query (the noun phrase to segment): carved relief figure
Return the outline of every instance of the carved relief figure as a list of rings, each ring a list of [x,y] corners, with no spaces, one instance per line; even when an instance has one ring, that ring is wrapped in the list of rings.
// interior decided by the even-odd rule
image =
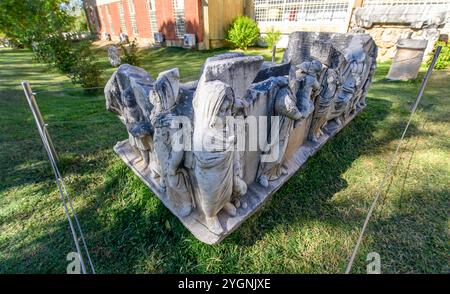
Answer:
[[[160,167],[160,186],[166,191],[171,203],[179,215],[182,217],[188,216],[195,205],[193,189],[187,171],[183,168],[184,150],[174,150],[172,147],[174,146],[173,142],[175,129],[171,128],[171,124],[173,120],[173,115],[172,111],[178,101],[179,89],[179,73],[178,69],[174,69],[160,73],[150,94],[150,100],[155,106],[152,111],[151,116],[152,123],[155,127],[154,140],[155,153]]]
[[[374,75],[376,68],[376,64],[377,48],[375,44],[372,44],[372,46],[370,46],[369,61],[369,70],[366,70],[366,75],[363,79],[364,83],[362,87],[362,93],[359,99],[358,104],[359,107],[362,108],[366,106],[366,101],[365,101],[368,90],[372,82],[372,79]]]
[[[290,83],[290,87],[294,95],[297,99],[297,106],[300,111],[307,117],[311,114],[314,109],[313,101],[315,100],[316,92],[320,89],[320,84],[318,80],[322,67],[321,61],[316,60],[304,62],[297,66],[297,70],[292,74],[291,72]]]
[[[272,154],[277,157],[271,162],[261,162],[260,165],[261,172],[258,181],[263,187],[268,187],[270,181],[278,179],[282,175],[287,173],[286,167],[283,165],[285,152],[289,141],[289,137],[294,127],[295,121],[299,121],[304,117],[297,107],[297,101],[290,89],[286,80],[278,79],[274,81],[274,87],[279,87],[275,94],[273,105],[273,109],[269,115],[270,116],[279,116],[279,121],[278,130],[271,129],[269,133],[267,142],[270,142],[270,149],[266,153]],[[273,131],[277,131],[276,135]],[[277,151],[272,150],[276,148]]]
[[[309,132],[308,139],[316,142],[323,134],[322,130],[325,125],[330,118],[330,114],[338,88],[339,82],[339,77],[336,71],[328,68],[325,73],[320,94],[319,94],[315,104],[315,109],[312,120],[311,127]]]
[[[363,76],[366,71],[366,54],[364,53],[364,49],[361,44],[357,43],[351,45],[348,49],[347,53],[344,55],[345,59],[348,64],[347,69],[343,71],[343,76],[346,81],[347,85],[353,82],[354,86],[354,91],[353,96],[348,104],[348,107],[344,113],[344,120],[347,120],[350,115],[355,111],[357,104],[362,94]]]
[[[208,228],[214,233],[219,234],[223,232],[222,227],[217,217],[218,212],[224,208],[231,214],[235,214],[235,208],[231,202],[231,198],[233,190],[234,176],[233,166],[234,156],[233,147],[235,138],[232,136],[226,137],[232,131],[226,129],[230,127],[224,121],[231,113],[234,101],[234,94],[230,86],[220,81],[213,81],[202,84],[202,92],[197,92],[193,104],[195,113],[194,132],[194,145],[203,144],[205,150],[199,151],[194,151],[195,163],[195,175],[198,180],[198,202],[205,215]]]
[[[140,68],[126,64],[119,67],[118,71],[114,74],[108,82],[105,91],[107,109],[118,115],[126,127],[129,135],[129,142],[144,163],[145,168],[149,167],[151,161],[150,159],[153,147],[153,140],[152,138],[154,130],[150,120],[150,116],[153,106],[148,99],[148,95],[153,85],[153,81],[151,77],[147,72]]]
[[[330,112],[329,120],[334,120],[336,124],[336,127],[341,127],[345,120],[345,114],[348,109],[354,95],[355,91],[355,84],[353,79],[348,79],[338,90],[337,94]]]

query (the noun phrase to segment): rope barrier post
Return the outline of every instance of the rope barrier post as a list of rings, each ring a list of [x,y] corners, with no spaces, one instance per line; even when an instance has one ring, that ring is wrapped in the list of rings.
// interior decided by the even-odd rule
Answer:
[[[414,115],[422,97],[428,81],[430,77],[438,58],[442,48],[442,46],[438,46],[435,51],[431,64],[430,64],[423,80],[418,94],[415,102],[411,110],[411,114],[403,132],[398,145],[388,165],[386,173],[376,193],[373,201],[370,207],[357,241],[351,256],[348,264],[345,270],[345,275],[350,273],[356,256],[364,236],[365,231],[369,223],[371,217],[387,180],[390,176],[391,170],[392,172],[393,163],[401,147],[402,142],[411,123]]]
[[[65,187],[61,174],[57,165],[56,156],[56,152],[51,141],[51,139],[47,131],[46,126],[41,115],[33,93],[28,82],[25,81],[21,83],[28,101],[32,113],[35,120],[38,131],[47,154],[56,180],[56,182],[64,208],[64,211],[68,219],[69,225],[74,243],[76,248],[80,263],[81,269],[83,274],[87,273],[85,264],[78,239],[78,235],[71,217],[70,212],[72,213],[75,221],[75,224],[79,232],[88,261],[91,269],[91,273],[95,274],[95,270],[90,257],[86,241],[76,213],[73,207],[72,201]]]
[[[30,108],[33,114],[36,124],[44,133],[48,142],[50,149],[51,152],[56,161],[60,160],[59,159],[55,148],[47,129],[42,116],[36,101],[35,96],[32,91],[31,87],[28,81],[23,81],[21,84],[23,88],[26,97]],[[44,138],[40,138],[43,139],[44,141]]]

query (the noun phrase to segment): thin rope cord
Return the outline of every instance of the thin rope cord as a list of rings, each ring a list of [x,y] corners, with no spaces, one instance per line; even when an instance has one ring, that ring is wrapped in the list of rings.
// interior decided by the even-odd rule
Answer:
[[[45,124],[41,125],[40,121],[31,101],[32,96],[29,98],[29,92],[31,90],[27,82],[23,82],[22,85],[29,105],[36,123],[38,131],[47,154],[55,177],[57,185],[63,205],[65,213],[68,219],[69,225],[76,248],[80,262],[81,268],[83,273],[86,274],[86,269],[81,251],[80,245],[78,241],[78,237],[70,215],[69,209],[67,205],[66,196],[69,201],[70,207],[78,228],[80,232],[80,235],[83,241],[83,244],[89,260],[92,272],[92,273],[96,273],[94,268],[87,249],[87,245],[77,217],[69,196],[66,189],[59,170],[52,150],[46,132]]]
[[[63,203],[65,213],[68,219],[72,235],[80,261],[80,263],[83,273],[86,274],[86,270],[80,247],[78,240],[78,236],[77,235],[70,216],[69,209],[68,211],[66,200],[64,196],[60,181],[59,171],[52,153],[50,148],[48,144],[48,139],[45,134],[45,132],[39,124],[37,124],[39,133],[45,149],[49,158],[50,163],[55,176],[57,186],[60,193],[60,197]],[[32,110],[34,117],[36,114]]]
[[[80,224],[76,213],[73,207],[72,201],[67,190],[63,181],[61,177],[61,180],[62,186],[67,198],[69,199],[69,204],[73,213],[74,218],[78,228],[80,232],[80,236],[82,240],[85,251],[91,268],[93,274],[95,274],[95,270],[89,253],[87,243],[85,239],[83,231]]]
[[[399,165],[403,158],[403,155],[405,152],[410,140],[409,136],[404,147],[401,152],[393,170],[393,172],[389,179],[389,182],[385,191],[381,194],[380,199],[381,197],[381,203],[379,206],[378,213],[378,217],[381,217],[382,215],[389,192],[394,179],[397,173]]]
[[[67,199],[74,218],[79,231],[88,260],[89,261],[92,272],[93,273],[95,274],[95,270],[88,250],[87,244],[85,240],[84,234],[78,219],[77,215],[73,206],[72,200],[67,190],[65,185],[61,174],[57,166],[56,161],[54,162],[56,169],[64,194]],[[45,139],[48,141],[48,139],[46,134],[44,131]],[[45,124],[44,126],[44,130],[45,130]]]
[[[345,274],[350,274],[355,258],[357,254],[369,222],[387,180],[389,178],[392,171],[393,163],[398,153],[401,146],[406,133],[411,123],[422,96],[427,83],[435,64],[440,53],[442,46],[437,46],[433,59],[428,69],[423,81],[415,102],[411,111],[411,113],[405,128],[403,132],[398,145],[390,161],[385,175],[374,198],[364,222],[355,246],[351,256],[348,264],[345,270]]]
[[[399,199],[400,201],[400,209],[402,206],[402,202],[404,189],[407,177],[408,177],[412,159],[416,151],[417,145],[418,147],[419,137],[417,137],[410,157],[408,161],[408,164],[406,169],[405,174],[403,178],[402,186]],[[426,120],[424,120],[422,127],[423,130],[428,121]]]
[[[35,95],[42,93],[62,92],[71,91],[81,91],[97,89],[104,89],[104,87],[91,87],[87,88],[67,88],[63,90],[46,90],[33,92],[32,94]]]
[[[391,185],[394,177],[395,177],[400,162],[403,158],[403,154],[405,153],[406,147],[409,143],[411,137],[408,137],[405,147],[403,149],[402,153],[401,153],[395,169],[394,172],[393,176],[392,176],[387,189],[385,193],[384,194],[384,198],[382,195],[382,202],[379,210],[378,215],[380,218],[384,209],[388,194]],[[419,139],[419,136],[417,136],[411,152],[405,174],[402,185],[400,197],[399,196],[400,202],[400,206],[401,204],[401,200],[406,180],[413,156],[417,147]],[[424,121],[421,127],[422,129],[425,127],[427,120],[424,120]]]

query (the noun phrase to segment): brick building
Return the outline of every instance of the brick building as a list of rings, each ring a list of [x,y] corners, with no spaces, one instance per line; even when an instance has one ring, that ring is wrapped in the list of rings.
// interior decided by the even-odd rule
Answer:
[[[194,34],[198,49],[208,49],[222,46],[226,31],[233,19],[239,15],[248,15],[258,23],[262,35],[273,27],[283,33],[277,47],[286,47],[289,33],[296,31],[310,31],[347,32],[354,29],[368,33],[372,36],[379,47],[379,56],[383,59],[393,58],[397,40],[410,35],[414,38],[429,40],[426,53],[430,52],[439,36],[450,32],[450,0],[85,0],[84,4],[91,26],[91,31],[110,34],[113,40],[118,38],[120,32],[126,33],[130,39],[137,38],[140,45],[153,42],[153,33],[163,33],[167,46],[181,46],[184,34]]]
[[[119,40],[120,33],[125,33],[131,40],[136,38],[140,44],[154,43],[154,33],[162,33],[167,46],[182,46],[184,34],[194,34],[197,48],[202,49],[207,49],[221,46],[225,37],[225,33],[232,20],[239,15],[244,15],[245,0],[215,0],[211,1],[199,0],[85,0],[84,5],[89,22],[91,30],[103,36],[108,33],[114,41]]]

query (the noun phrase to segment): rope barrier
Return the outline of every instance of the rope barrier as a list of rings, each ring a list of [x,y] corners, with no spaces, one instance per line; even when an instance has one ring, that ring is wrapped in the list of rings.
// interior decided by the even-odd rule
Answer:
[[[410,125],[422,97],[429,78],[433,70],[442,48],[441,46],[438,46],[433,57],[432,61],[422,82],[421,87],[418,94],[407,123],[401,137],[398,145],[388,165],[386,173],[376,193],[373,201],[370,207],[367,215],[364,222],[355,246],[347,266],[345,270],[345,275],[350,273],[356,256],[358,252],[366,230],[368,226],[371,217],[386,183],[392,172],[393,164],[402,145],[403,140]]]
[[[79,258],[81,269],[85,275],[87,272],[80,246],[77,233],[71,217],[70,212],[72,213],[74,219],[82,241],[85,252],[89,262],[90,268],[92,273],[95,274],[95,270],[90,256],[84,234],[75,211],[69,194],[65,186],[57,164],[57,155],[52,143],[44,122],[39,110],[30,86],[28,82],[22,82],[22,86],[36,124],[40,136],[50,162],[63,205],[65,213],[68,219],[70,229],[72,236]],[[69,208],[67,204],[67,203],[69,203]]]
[[[42,93],[52,93],[56,92],[79,91],[93,90],[98,89],[104,89],[104,87],[91,87],[89,88],[67,88],[62,91],[63,90],[46,90],[34,92],[31,93],[34,95],[36,95]]]

